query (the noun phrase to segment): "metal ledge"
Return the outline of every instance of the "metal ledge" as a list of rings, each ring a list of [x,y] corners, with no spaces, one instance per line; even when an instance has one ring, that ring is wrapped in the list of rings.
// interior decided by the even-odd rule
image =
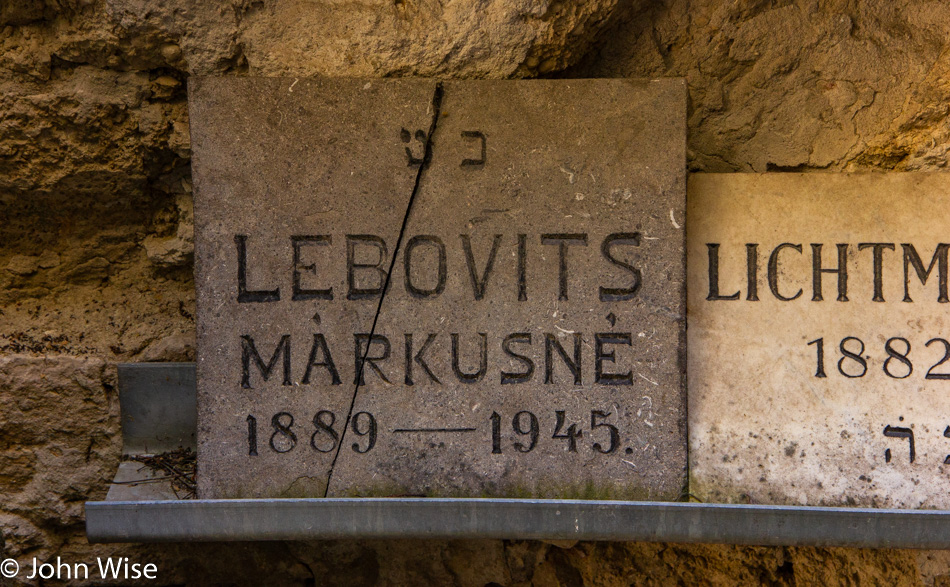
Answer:
[[[780,545],[950,549],[950,511],[605,501],[555,500],[406,498],[213,500],[173,500],[170,486],[150,482],[137,463],[123,462],[105,502],[86,502],[86,529],[89,542],[250,541],[358,538],[481,538],[687,542]],[[125,455],[171,450],[179,446],[194,446],[195,416],[195,367],[192,363],[119,364],[120,399]],[[145,483],[131,483],[144,477]]]
[[[354,499],[208,500],[129,502],[90,502],[86,504],[86,532],[90,542],[234,541],[370,538],[513,539],[689,542],[774,545],[950,549],[950,512],[927,510],[894,510],[785,506],[561,500],[399,498],[360,498]]]

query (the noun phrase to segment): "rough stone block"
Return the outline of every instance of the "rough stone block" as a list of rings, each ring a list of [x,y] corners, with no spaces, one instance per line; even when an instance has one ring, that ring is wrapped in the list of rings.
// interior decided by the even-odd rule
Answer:
[[[190,95],[194,154],[198,309],[199,493],[201,497],[389,495],[476,495],[674,499],[681,496],[685,484],[684,303],[685,88],[682,81],[607,80],[498,82],[218,79],[194,80]]]

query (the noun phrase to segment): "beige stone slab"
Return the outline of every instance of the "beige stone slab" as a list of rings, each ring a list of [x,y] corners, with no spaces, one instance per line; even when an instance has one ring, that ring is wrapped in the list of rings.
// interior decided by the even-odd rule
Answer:
[[[429,165],[418,174],[433,114],[434,81],[249,80],[197,79],[190,93],[195,156],[199,419],[199,493],[201,497],[323,496],[330,478],[329,495],[492,495],[677,499],[686,482],[684,358],[685,272],[685,88],[682,81],[585,80],[575,81],[446,82]],[[380,338],[366,349],[380,297],[371,291],[389,266],[417,176],[420,181],[375,333],[388,341],[388,357]],[[238,301],[242,249],[245,257],[245,301]],[[534,372],[521,376],[528,364],[503,350],[509,334],[509,349],[533,362]],[[484,273],[496,235],[500,235],[492,272]],[[355,385],[362,355],[368,351],[363,384]],[[453,369],[452,334],[458,334],[459,362]],[[575,333],[581,358],[577,377],[573,372]],[[486,371],[479,372],[482,334],[486,343]],[[415,358],[431,334],[436,335],[417,362]],[[414,337],[407,361],[407,333]]]
[[[949,177],[944,174],[698,174],[689,178],[688,218],[690,492],[705,501],[918,508],[950,508],[950,464],[950,361],[942,362],[950,350],[950,324],[947,319],[947,222]],[[821,245],[821,270],[836,270],[841,250],[848,281],[839,280],[840,273],[820,272],[820,290],[815,283],[815,245]],[[936,252],[936,262],[924,284],[917,269],[925,274]],[[718,255],[718,281],[709,269]],[[824,363],[819,370],[819,343]]]

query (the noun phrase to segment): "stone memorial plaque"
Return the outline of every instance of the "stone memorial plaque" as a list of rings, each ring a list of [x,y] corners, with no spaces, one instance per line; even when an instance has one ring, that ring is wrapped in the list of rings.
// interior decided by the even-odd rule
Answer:
[[[195,178],[198,311],[199,497],[446,496],[573,497],[673,500],[682,496],[686,480],[685,343],[685,87],[681,80],[498,81],[194,79],[190,91]]]
[[[726,174],[689,177],[689,396],[691,492],[704,501],[947,509],[950,505],[950,326],[948,319],[948,241],[945,225],[949,199],[947,174]]]

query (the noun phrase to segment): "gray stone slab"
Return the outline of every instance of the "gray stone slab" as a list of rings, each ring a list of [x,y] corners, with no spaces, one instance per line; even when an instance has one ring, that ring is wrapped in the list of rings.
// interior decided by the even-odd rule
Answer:
[[[435,81],[198,79],[190,90],[195,173],[198,312],[199,494],[201,498],[348,495],[474,495],[675,499],[682,495],[686,477],[684,318],[685,87],[682,81],[583,80],[579,81],[446,82],[437,93]],[[396,249],[395,265],[377,321],[378,290]],[[239,301],[239,258],[246,256],[243,301]],[[399,238],[411,194],[414,198],[403,236]],[[421,164],[430,137],[431,162]],[[363,383],[356,382],[363,354]]]
[[[434,81],[406,81],[386,83],[355,80],[235,79],[193,78],[189,91],[195,190],[196,234],[197,346],[199,495],[206,497],[277,497],[322,495],[334,453],[314,450],[310,445],[313,416],[322,409],[345,418],[353,392],[353,333],[370,332],[379,301],[368,295],[348,300],[347,262],[348,235],[376,235],[393,247],[415,182],[416,169],[408,166],[400,129],[428,128]],[[302,383],[315,332],[332,338],[341,378],[333,385],[318,368],[309,384]],[[285,381],[282,360],[266,381],[252,356],[245,385],[241,360],[247,344],[268,364],[282,340],[290,340],[291,372]],[[321,299],[320,294],[294,294],[294,236],[330,235],[331,241],[299,241],[298,290],[333,289],[333,300]],[[238,241],[244,236],[246,301],[238,301]],[[376,250],[357,239],[353,248],[356,262],[372,262]],[[353,284],[356,289],[372,289],[374,270],[357,270]],[[275,433],[273,418],[285,412],[295,419],[289,433]],[[248,429],[256,421],[257,456],[249,455]],[[291,423],[288,416],[280,416],[281,426]]]
[[[689,177],[689,393],[691,492],[705,501],[913,508],[950,508],[947,480],[950,469],[950,360],[950,324],[947,317],[947,244],[948,175],[901,173],[897,174],[704,174]]]

